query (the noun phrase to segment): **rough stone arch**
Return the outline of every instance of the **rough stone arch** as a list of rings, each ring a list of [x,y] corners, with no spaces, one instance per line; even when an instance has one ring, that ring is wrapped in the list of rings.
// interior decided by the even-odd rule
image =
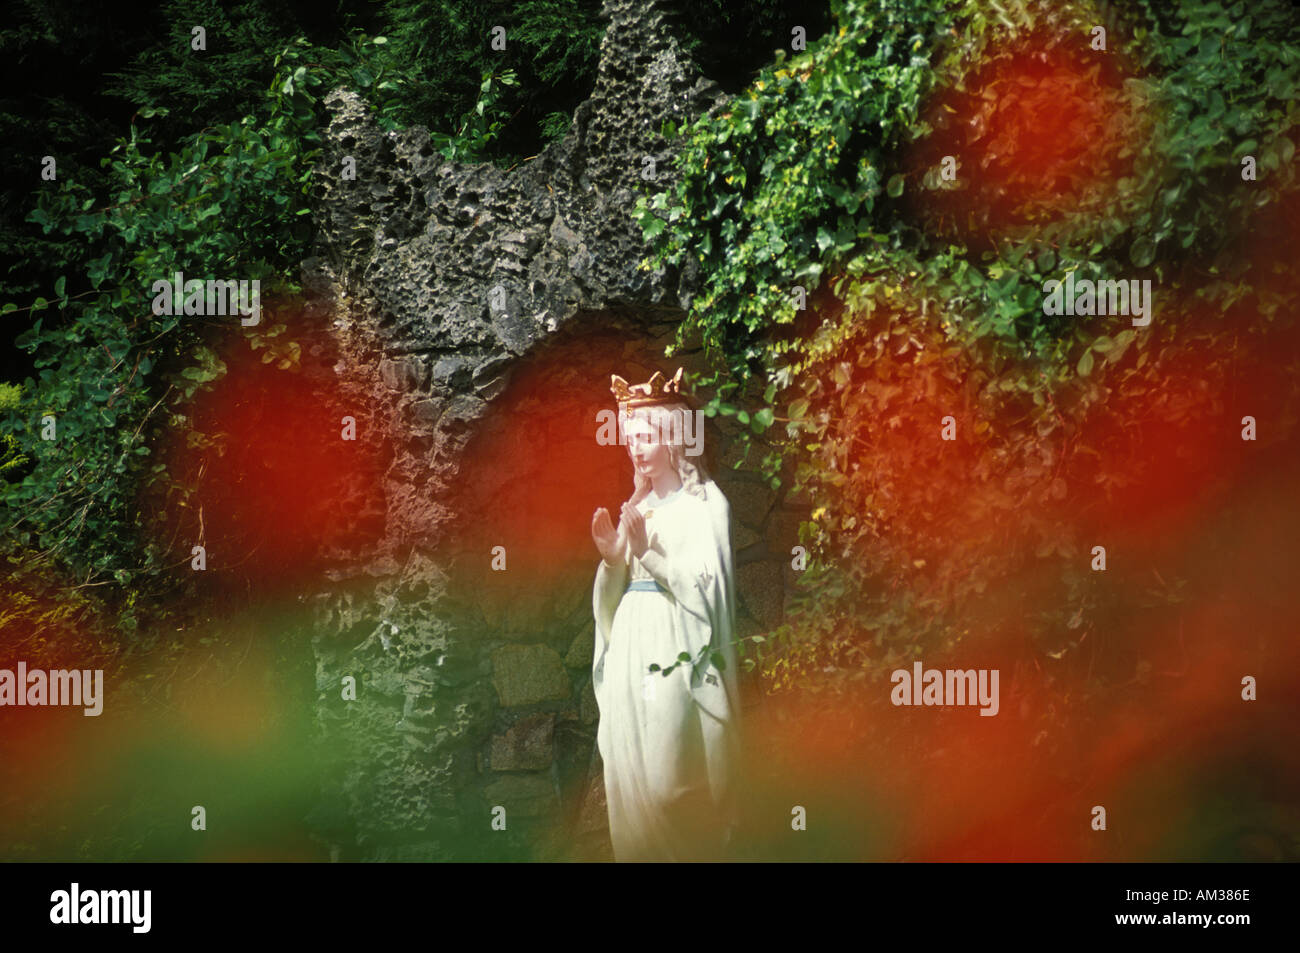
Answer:
[[[527,468],[539,451],[529,440],[596,442],[571,428],[607,395],[611,359],[627,374],[652,364],[692,298],[697,275],[639,268],[647,252],[630,212],[642,191],[642,157],[654,156],[659,189],[672,182],[671,151],[659,130],[722,107],[726,98],[685,62],[655,2],[606,0],[607,27],[594,94],[576,109],[569,134],[514,170],[450,163],[431,149],[425,129],[382,133],[357,95],[338,89],[326,100],[333,114],[317,179],[319,247],[304,269],[315,318],[332,324],[349,358],[338,370],[353,399],[387,422],[392,461],[383,483],[386,529],[378,545],[340,561],[314,603],[312,630],[326,790],[312,824],[345,860],[603,856],[604,817],[592,754],[597,713],[589,685],[590,596],[572,548],[588,527],[566,510],[555,523],[538,510],[576,476],[562,467],[555,486]],[[774,500],[761,484],[738,476],[722,486],[733,500],[742,602],[751,631],[779,619],[788,540],[798,522],[770,515]],[[490,549],[494,533],[521,563],[493,585]],[[587,491],[607,493],[618,466],[594,463]],[[337,688],[346,674],[358,680],[358,700],[343,701]],[[492,480],[519,441],[512,481]],[[547,533],[559,540],[556,566],[543,565]],[[507,808],[506,832],[491,829],[493,806]],[[356,159],[356,180],[338,176],[344,155]],[[512,507],[524,531],[514,534],[500,516]]]

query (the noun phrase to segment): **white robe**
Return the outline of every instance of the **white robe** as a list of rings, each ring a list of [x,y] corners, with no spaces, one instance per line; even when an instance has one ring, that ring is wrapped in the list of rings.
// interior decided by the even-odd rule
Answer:
[[[603,762],[611,837],[616,861],[718,860],[731,841],[736,821],[736,777],[739,769],[737,663],[732,641],[735,621],[734,574],[727,501],[712,481],[707,481],[703,500],[683,488],[661,500],[649,494],[637,507],[646,517],[649,548],[640,560],[623,553],[627,567],[615,569],[601,560],[594,585],[595,642],[592,684],[601,713],[597,739]],[[706,644],[722,656],[721,672],[707,657],[696,669],[686,662],[668,676],[647,671],[653,662],[667,668],[684,651],[694,660]],[[665,591],[626,588],[638,579],[644,586],[653,580]]]

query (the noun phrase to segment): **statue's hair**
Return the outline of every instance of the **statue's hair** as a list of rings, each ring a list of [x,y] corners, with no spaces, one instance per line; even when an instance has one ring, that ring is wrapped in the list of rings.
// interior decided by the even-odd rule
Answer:
[[[706,495],[704,485],[710,480],[702,464],[702,455],[693,457],[686,454],[683,442],[684,434],[680,427],[670,427],[669,422],[673,414],[684,415],[692,412],[682,403],[652,405],[634,408],[634,416],[644,418],[654,427],[657,434],[675,436],[667,444],[670,464],[680,477],[685,491],[703,500]],[[629,502],[635,505],[651,492],[652,486],[649,480],[634,470],[634,491]],[[697,438],[702,441],[703,433],[697,431]]]

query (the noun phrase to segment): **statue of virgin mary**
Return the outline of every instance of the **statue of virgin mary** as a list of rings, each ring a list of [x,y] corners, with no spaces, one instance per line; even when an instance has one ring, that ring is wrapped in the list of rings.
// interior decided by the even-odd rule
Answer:
[[[620,429],[634,468],[634,494],[621,508],[617,528],[603,507],[593,514],[592,536],[601,555],[594,586],[595,641],[592,683],[600,712],[597,741],[603,762],[610,831],[616,861],[716,860],[725,858],[736,824],[739,709],[734,632],[734,578],[728,502],[684,446],[689,410],[681,398],[681,370],[668,382],[657,372],[648,383],[630,387],[621,377],[613,377]],[[667,669],[684,652],[692,659],[666,674],[651,671],[652,663]]]

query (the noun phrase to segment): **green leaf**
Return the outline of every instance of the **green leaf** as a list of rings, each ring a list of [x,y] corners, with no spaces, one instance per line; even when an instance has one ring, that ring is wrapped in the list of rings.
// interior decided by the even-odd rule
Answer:
[[[98,290],[105,277],[112,258],[112,253],[110,252],[99,258],[91,260],[87,267],[87,273],[93,289]]]
[[[1093,352],[1089,348],[1083,355],[1078,362],[1076,369],[1079,375],[1085,377],[1089,376],[1094,366]]]
[[[1155,257],[1155,244],[1148,238],[1144,236],[1135,240],[1130,247],[1130,260],[1136,267],[1144,268],[1150,265]]]
[[[897,198],[902,195],[905,185],[905,180],[903,174],[895,174],[887,181],[886,191],[889,197],[893,198]]]

